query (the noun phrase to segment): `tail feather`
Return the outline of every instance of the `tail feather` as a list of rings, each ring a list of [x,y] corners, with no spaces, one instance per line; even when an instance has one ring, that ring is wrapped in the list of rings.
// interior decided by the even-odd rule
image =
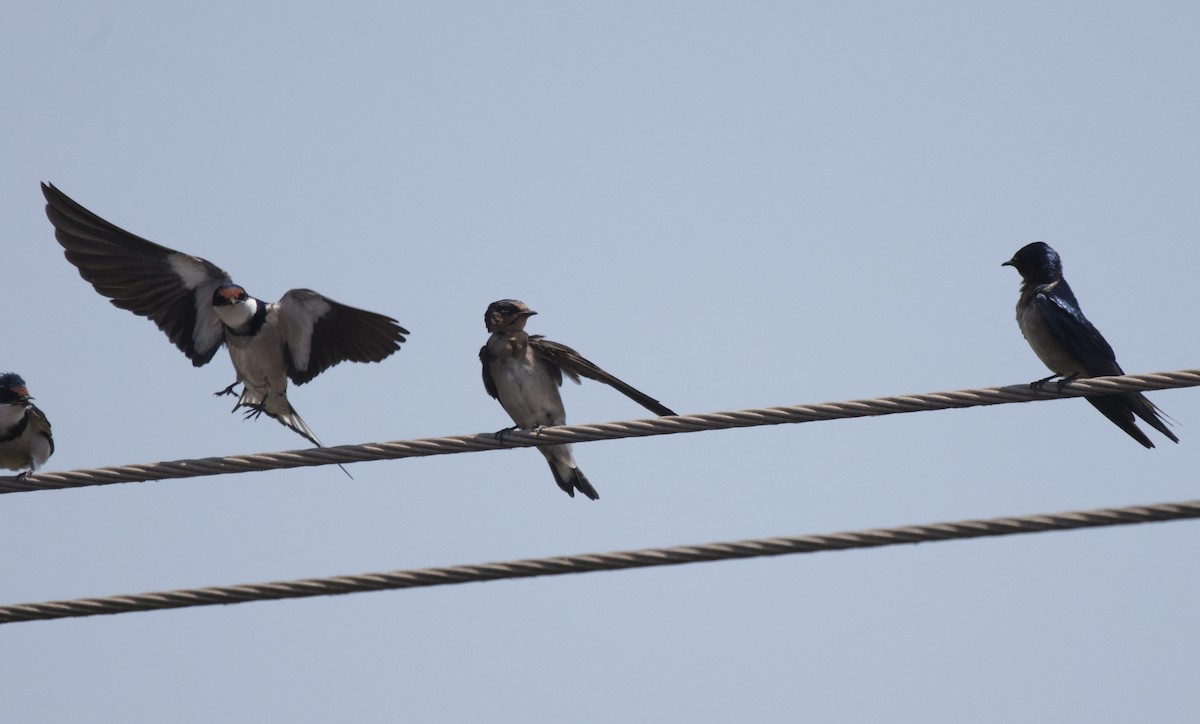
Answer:
[[[1136,415],[1172,441],[1178,444],[1179,440],[1167,426],[1163,418],[1166,417],[1160,410],[1143,395],[1135,393],[1130,395],[1130,407]]]
[[[247,408],[246,418],[256,417],[258,414],[265,413],[289,429],[295,432],[317,447],[325,447],[315,433],[300,416],[284,395],[277,395],[269,396],[264,400],[254,401],[248,387],[244,389],[234,412],[243,407]],[[350,479],[354,478],[339,462],[338,466]]]
[[[1084,398],[1121,429],[1147,449],[1156,447],[1145,433],[1137,426],[1134,415],[1140,418],[1174,442],[1178,443],[1178,438],[1168,429],[1156,407],[1142,395],[1137,393],[1130,393],[1117,395],[1089,397]]]
[[[579,468],[573,468],[571,482],[573,486],[591,500],[599,500],[598,493]]]
[[[268,410],[268,414],[286,427],[300,435],[317,447],[324,447],[324,445],[307,424],[292,407],[288,404],[288,411],[281,413],[274,413]]]
[[[575,464],[568,445],[539,448],[545,456],[557,485],[572,498],[577,490],[592,500],[599,500],[598,493],[582,472]]]

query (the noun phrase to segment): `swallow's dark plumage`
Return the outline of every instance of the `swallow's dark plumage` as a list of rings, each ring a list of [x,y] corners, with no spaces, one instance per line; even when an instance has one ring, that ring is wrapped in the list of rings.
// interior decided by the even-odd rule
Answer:
[[[238,383],[244,386],[234,410],[246,408],[250,417],[264,412],[319,447],[321,442],[293,408],[286,397],[287,379],[302,385],[330,367],[344,361],[379,362],[398,350],[408,332],[392,318],[340,304],[308,289],[291,289],[275,304],[250,297],[243,288],[233,283],[229,274],[206,260],[164,247],[119,228],[87,210],[52,185],[42,184],[47,214],[67,258],[94,288],[118,307],[151,319],[197,367],[209,362],[222,345],[227,347],[238,378],[220,394],[234,394]]]
[[[32,403],[25,381],[15,372],[0,373],[0,467],[22,471],[21,476],[34,471],[43,465],[54,452],[54,446],[50,423],[42,411]]]
[[[1004,265],[1013,266],[1021,274],[1023,282],[1016,310],[1017,321],[1024,336],[1039,358],[1058,376],[1068,379],[1124,374],[1111,347],[1100,333],[1086,318],[1062,273],[1061,258],[1051,247],[1042,242],[1034,242],[1022,248]],[[1103,396],[1089,396],[1085,398],[1115,424],[1145,447],[1154,448],[1153,444],[1135,422],[1135,415],[1176,443],[1179,439],[1167,428],[1158,409],[1139,392]]]
[[[658,415],[674,415],[674,412],[657,401],[604,371],[571,348],[536,335],[530,336],[524,330],[527,319],[536,313],[520,301],[507,299],[493,302],[485,312],[485,325],[491,336],[480,352],[483,382],[488,394],[499,401],[518,427],[526,429],[565,424],[565,412],[559,391],[564,373],[577,384],[582,376],[606,383]],[[576,465],[569,444],[538,447],[548,462],[558,486],[573,498],[576,489],[592,500],[598,499],[599,495]]]

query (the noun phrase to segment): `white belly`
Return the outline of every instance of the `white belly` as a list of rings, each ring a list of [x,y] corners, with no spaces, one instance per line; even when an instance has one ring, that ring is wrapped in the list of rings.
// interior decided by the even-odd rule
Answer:
[[[239,379],[244,385],[242,402],[256,404],[272,396],[285,396],[287,386],[286,363],[282,346],[275,329],[265,326],[258,334],[251,336],[226,335],[226,342],[231,360]]]
[[[39,432],[39,424],[31,415],[22,434],[17,438],[0,443],[0,468],[15,470],[29,469],[36,470],[46,463],[51,453],[50,441]],[[15,411],[20,415],[13,424],[18,423],[25,414],[24,408],[15,406],[2,406],[8,411]],[[11,415],[5,415],[6,420],[11,421]]]
[[[532,350],[527,348],[524,355],[496,361],[492,366],[491,372],[499,400],[506,411],[517,425],[523,428],[530,428],[543,425],[565,425],[565,413],[559,392],[557,382],[543,365],[535,364]]]

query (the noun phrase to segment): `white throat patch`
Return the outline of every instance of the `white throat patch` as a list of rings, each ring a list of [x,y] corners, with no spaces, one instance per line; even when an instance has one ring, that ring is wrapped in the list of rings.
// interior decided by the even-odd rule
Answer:
[[[8,404],[0,405],[0,432],[7,431],[19,423],[26,413],[26,407],[25,403],[14,403]]]
[[[258,302],[253,297],[243,301],[238,301],[226,306],[214,306],[214,310],[222,322],[228,327],[235,330],[240,329],[250,321],[258,309]]]

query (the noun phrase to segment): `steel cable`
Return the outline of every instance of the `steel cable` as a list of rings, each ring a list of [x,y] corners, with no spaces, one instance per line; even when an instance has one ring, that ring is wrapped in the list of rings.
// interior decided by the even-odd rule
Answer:
[[[500,437],[493,433],[466,435],[161,462],[59,472],[44,472],[22,477],[0,478],[0,493],[24,492],[325,465],[460,453],[564,443],[572,443],[770,425],[807,422],[1057,399],[1091,395],[1200,386],[1200,370],[1192,370],[1077,380],[1061,388],[1052,382],[1039,389],[1027,384],[824,403],[662,417],[605,423],[548,427],[536,432],[515,431]]]
[[[617,570],[884,546],[1169,521],[1200,518],[1200,500],[1186,502],[1101,509],[1040,515],[983,519],[795,537],[783,537],[501,562],[297,580],[0,606],[0,624],[19,622],[330,595]]]

